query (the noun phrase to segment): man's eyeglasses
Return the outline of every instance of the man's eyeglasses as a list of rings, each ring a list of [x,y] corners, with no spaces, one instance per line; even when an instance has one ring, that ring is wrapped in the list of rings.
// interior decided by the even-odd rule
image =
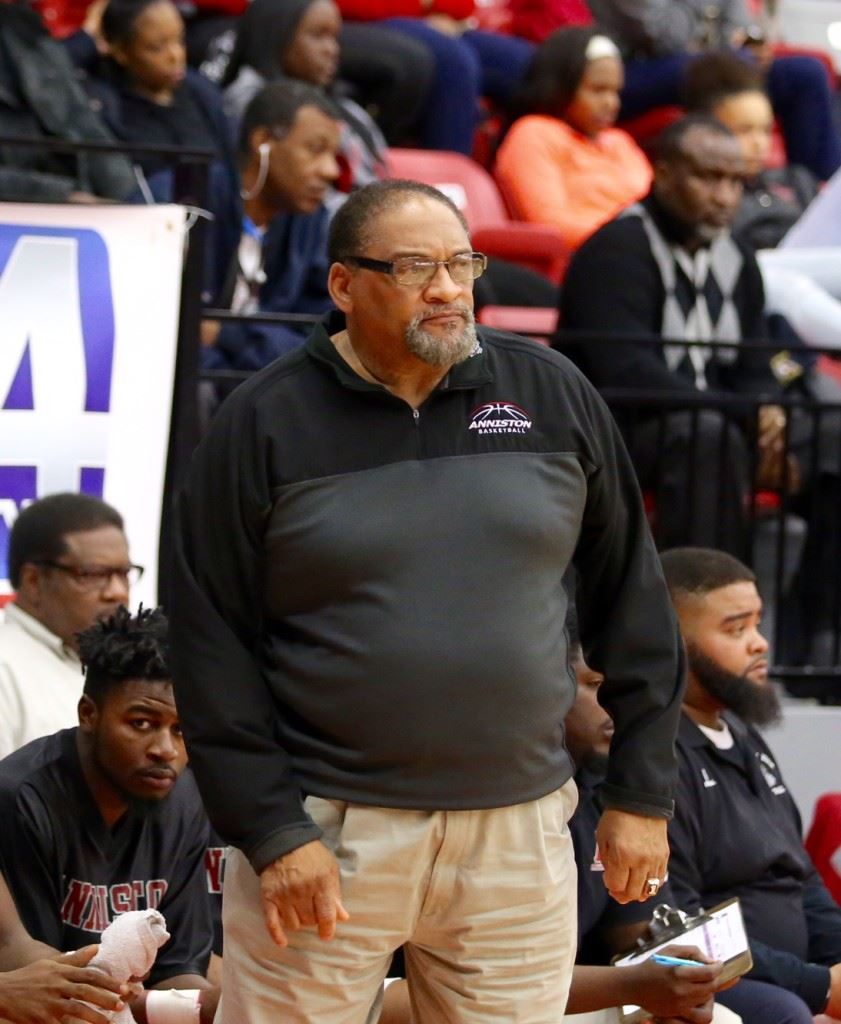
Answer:
[[[397,284],[405,286],[424,286],[430,283],[441,266],[446,267],[451,279],[458,284],[468,284],[482,276],[487,266],[487,257],[480,252],[457,254],[447,260],[434,260],[409,256],[387,261],[358,256],[348,257],[345,262],[358,267],[392,276]]]
[[[62,572],[71,577],[80,588],[86,591],[101,591],[108,585],[114,576],[129,586],[133,586],[143,577],[144,567],[133,564],[122,566],[71,566],[55,561],[43,559],[34,564],[48,567]]]

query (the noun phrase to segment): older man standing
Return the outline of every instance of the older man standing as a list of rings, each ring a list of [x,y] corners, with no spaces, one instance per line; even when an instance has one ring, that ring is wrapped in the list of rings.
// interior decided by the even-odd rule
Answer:
[[[414,1012],[419,1021],[550,1024],[563,1012],[575,950],[576,885],[568,821],[577,799],[561,726],[575,689],[568,666],[563,575],[573,556],[582,569],[581,629],[587,658],[610,678],[603,698],[617,725],[599,834],[608,889],[623,902],[654,895],[667,868],[666,822],[672,811],[673,743],[683,682],[680,646],[633,474],[609,414],[591,387],[562,357],[515,336],[474,329],[471,287],[484,268],[458,211],[437,189],[391,180],[353,194],[332,222],[330,290],[340,314],[316,329],[303,349],[273,364],[231,396],[199,449],[180,511],[180,550],[172,604],[177,693],[195,773],[216,828],[235,846],[226,873],[223,1024],[362,1022],[369,1016],[393,949],[404,943]]]

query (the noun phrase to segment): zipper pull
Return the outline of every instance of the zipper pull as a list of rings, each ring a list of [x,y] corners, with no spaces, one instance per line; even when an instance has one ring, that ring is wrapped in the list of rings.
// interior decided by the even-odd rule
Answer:
[[[419,419],[420,417],[419,410],[414,407],[412,411],[415,424],[418,425],[419,423]]]

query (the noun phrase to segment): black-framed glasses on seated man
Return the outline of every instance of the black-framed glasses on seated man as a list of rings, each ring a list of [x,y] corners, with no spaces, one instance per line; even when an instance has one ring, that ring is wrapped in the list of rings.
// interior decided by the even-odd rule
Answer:
[[[390,275],[397,284],[405,286],[424,286],[430,283],[441,266],[446,267],[451,279],[458,284],[467,284],[481,277],[487,267],[487,256],[477,252],[457,254],[446,260],[434,260],[421,257],[407,256],[388,261],[359,256],[348,257],[344,262],[360,268]]]
[[[103,590],[115,575],[128,585],[133,586],[143,577],[144,567],[134,564],[119,566],[78,566],[68,565],[52,560],[35,560],[35,564],[58,570],[72,578],[81,589],[88,591],[94,591]]]

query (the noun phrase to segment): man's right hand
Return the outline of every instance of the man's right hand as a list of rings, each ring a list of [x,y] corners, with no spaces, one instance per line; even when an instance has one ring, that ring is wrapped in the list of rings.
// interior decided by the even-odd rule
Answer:
[[[824,1013],[829,1016],[835,1019],[841,1020],[841,962],[830,967],[830,991],[829,1000]]]
[[[349,920],[349,915],[341,903],[339,868],[335,858],[320,841],[316,840],[302,846],[279,858],[263,870],[260,875],[262,900],[267,927],[274,942],[284,948],[288,943],[287,933],[305,927],[316,927],[320,938],[328,940],[334,936],[337,922]]]
[[[696,947],[671,945],[661,951],[665,954],[678,958],[698,961],[698,967],[660,965],[649,959],[635,966],[621,969],[637,972],[633,982],[635,1000],[659,1019],[676,1017],[694,1024],[707,1024],[712,1018],[712,996],[721,986],[717,983],[723,967],[720,962],[712,962]]]
[[[124,1005],[120,995],[123,987],[101,971],[86,966],[96,953],[98,946],[89,946],[69,954],[61,954],[52,958],[38,961],[20,969],[0,974],[0,1019],[13,1021],[17,1024],[106,1024],[109,1018],[86,1004],[108,1011],[118,1010]]]

